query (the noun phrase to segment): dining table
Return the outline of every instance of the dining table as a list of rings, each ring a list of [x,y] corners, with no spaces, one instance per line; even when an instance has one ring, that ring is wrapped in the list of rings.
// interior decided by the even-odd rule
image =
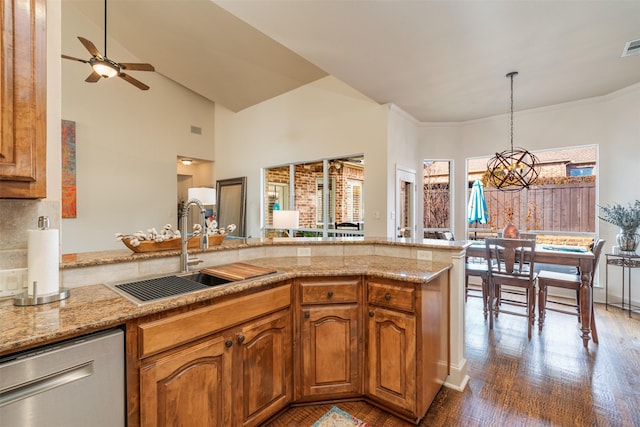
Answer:
[[[537,243],[536,245],[534,263],[542,263],[563,266],[577,267],[581,280],[580,293],[580,307],[581,325],[580,329],[584,347],[588,347],[588,343],[591,338],[591,322],[593,299],[593,270],[594,254],[584,247],[577,246],[557,245]],[[466,248],[466,257],[486,258],[486,250],[484,241],[471,241],[471,245]]]

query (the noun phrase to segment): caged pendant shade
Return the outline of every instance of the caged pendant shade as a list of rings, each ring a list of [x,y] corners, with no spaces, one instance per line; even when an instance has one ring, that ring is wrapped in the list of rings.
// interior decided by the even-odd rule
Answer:
[[[497,153],[488,161],[487,166],[488,183],[500,190],[507,191],[519,191],[525,188],[529,188],[537,180],[539,173],[539,161],[537,157],[525,149],[513,146],[513,78],[519,73],[515,71],[507,74],[506,77],[510,78],[511,87],[510,110],[510,149]]]

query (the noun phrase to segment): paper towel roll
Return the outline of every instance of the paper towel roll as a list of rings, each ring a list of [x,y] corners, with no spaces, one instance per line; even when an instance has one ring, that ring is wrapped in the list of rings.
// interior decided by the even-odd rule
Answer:
[[[28,296],[33,297],[33,282],[37,281],[37,292],[38,296],[59,292],[59,231],[56,229],[47,229],[45,230],[28,230]]]

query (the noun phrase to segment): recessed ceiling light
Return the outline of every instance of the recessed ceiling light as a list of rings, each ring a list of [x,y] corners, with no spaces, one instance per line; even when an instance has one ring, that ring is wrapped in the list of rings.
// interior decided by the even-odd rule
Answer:
[[[181,159],[181,163],[186,166],[188,166],[192,164],[194,160],[188,159],[184,158],[186,159]]]

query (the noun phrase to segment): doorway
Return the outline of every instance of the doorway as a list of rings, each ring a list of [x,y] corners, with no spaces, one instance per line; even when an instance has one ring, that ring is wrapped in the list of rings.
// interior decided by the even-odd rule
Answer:
[[[398,167],[396,171],[397,180],[396,178],[396,219],[395,223],[396,231],[395,235],[399,238],[414,238],[416,230],[415,215],[415,196],[416,192],[415,181],[415,171]]]

